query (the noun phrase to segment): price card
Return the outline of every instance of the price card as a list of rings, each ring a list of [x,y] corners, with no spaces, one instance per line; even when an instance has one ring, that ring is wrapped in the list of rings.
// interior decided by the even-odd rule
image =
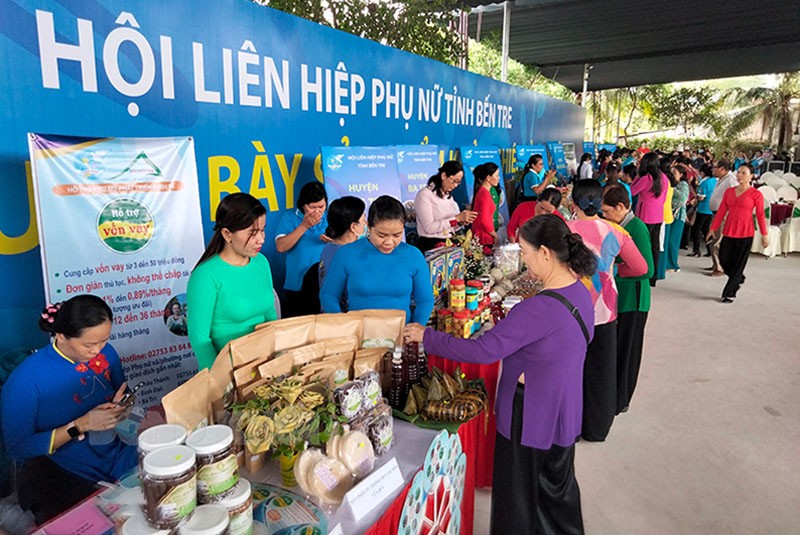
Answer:
[[[368,476],[346,494],[345,501],[349,504],[356,523],[366,516],[369,512],[403,486],[404,480],[398,464],[396,458],[392,458],[391,460]]]

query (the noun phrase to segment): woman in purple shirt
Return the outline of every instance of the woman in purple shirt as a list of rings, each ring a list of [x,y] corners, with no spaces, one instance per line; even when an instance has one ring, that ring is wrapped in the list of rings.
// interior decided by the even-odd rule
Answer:
[[[574,443],[581,432],[583,364],[588,343],[594,332],[594,311],[589,291],[576,277],[593,275],[598,262],[578,235],[571,232],[563,220],[553,215],[543,215],[529,220],[520,230],[522,257],[532,276],[543,283],[544,291],[514,307],[493,329],[475,340],[461,339],[412,323],[405,328],[407,340],[423,342],[428,351],[457,361],[487,364],[503,359],[503,365],[496,401],[497,434],[495,452],[491,533],[583,533],[579,488],[574,473]]]

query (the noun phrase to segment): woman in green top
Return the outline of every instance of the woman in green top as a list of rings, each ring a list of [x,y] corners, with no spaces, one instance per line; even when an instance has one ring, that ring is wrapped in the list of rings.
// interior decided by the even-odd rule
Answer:
[[[602,210],[604,218],[623,227],[631,236],[637,248],[646,261],[648,268],[647,272],[637,277],[614,277],[618,290],[617,341],[617,414],[627,410],[637,382],[641,361],[645,327],[650,306],[650,298],[651,290],[648,281],[653,274],[654,270],[649,231],[645,223],[633,215],[629,194],[621,184],[613,184],[604,188]]]
[[[189,339],[198,361],[198,369],[210,368],[219,352],[227,342],[252,332],[257,324],[277,319],[271,271],[268,261],[260,252],[265,240],[266,209],[258,200],[249,194],[235,193],[222,200],[217,210],[213,235],[204,253],[195,267],[188,282],[187,297],[187,318]]]

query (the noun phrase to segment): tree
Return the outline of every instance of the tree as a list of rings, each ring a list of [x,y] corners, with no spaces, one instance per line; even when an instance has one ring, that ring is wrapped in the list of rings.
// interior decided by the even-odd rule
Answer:
[[[392,1],[370,0],[253,0],[254,2],[369,39],[406,51],[450,64],[457,64],[465,53],[465,42],[457,31],[459,10],[464,1],[454,0],[416,0]]]
[[[651,118],[663,127],[672,128],[680,127],[687,137],[693,127],[702,126],[710,126],[716,133],[721,129],[722,121],[721,109],[722,103],[719,92],[710,87],[682,87],[674,88],[664,85],[646,86],[644,98],[648,106]]]
[[[738,136],[757,121],[761,119],[765,128],[769,125],[770,130],[768,142],[772,142],[774,138],[774,130],[778,128],[778,152],[787,149],[792,139],[792,134],[795,129],[792,120],[793,111],[792,106],[793,100],[800,99],[800,72],[782,74],[778,86],[774,88],[758,87],[747,90],[733,89],[727,92],[726,97],[732,106],[738,109],[731,118],[725,133],[727,138],[734,138]]]

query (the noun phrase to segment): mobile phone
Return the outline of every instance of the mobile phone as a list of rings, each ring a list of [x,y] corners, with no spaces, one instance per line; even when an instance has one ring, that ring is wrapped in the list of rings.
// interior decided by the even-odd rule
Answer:
[[[144,382],[139,382],[132,390],[128,389],[126,392],[116,405],[117,407],[130,406],[135,402],[135,398],[136,392],[144,386]]]

